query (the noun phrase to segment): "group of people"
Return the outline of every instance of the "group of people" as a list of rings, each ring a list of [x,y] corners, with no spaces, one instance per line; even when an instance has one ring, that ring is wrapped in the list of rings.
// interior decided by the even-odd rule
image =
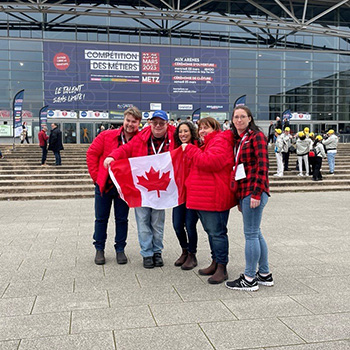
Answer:
[[[128,108],[124,113],[123,127],[115,130],[107,130],[97,136],[87,151],[87,163],[90,175],[95,185],[95,221],[94,230],[95,262],[98,266],[106,263],[105,248],[107,236],[107,226],[111,208],[114,202],[116,259],[118,264],[126,264],[128,260],[125,251],[128,227],[128,219],[129,207],[120,197],[109,176],[108,167],[114,160],[158,154],[181,147],[184,155],[186,202],[172,209],[172,223],[182,251],[174,265],[184,270],[191,270],[198,265],[196,254],[198,237],[196,225],[199,220],[208,235],[211,254],[211,262],[209,266],[198,270],[199,275],[209,276],[208,283],[215,284],[225,283],[228,288],[236,290],[257,291],[260,285],[272,286],[274,282],[268,265],[268,249],[260,228],[263,210],[268,201],[269,193],[267,139],[256,125],[251,112],[246,106],[240,106],[234,109],[232,116],[232,129],[222,131],[219,122],[210,117],[199,119],[198,130],[191,121],[181,121],[176,127],[170,124],[167,113],[161,110],[153,112],[149,127],[139,130],[141,112],[135,107]],[[135,213],[138,235],[144,269],[164,266],[162,254],[165,217],[165,211],[148,207],[137,207]],[[229,258],[228,221],[230,209],[236,205],[242,213],[244,227],[246,268],[239,278],[228,282],[227,266]]]
[[[46,166],[47,153],[48,149],[52,151],[55,157],[55,166],[61,166],[62,164],[61,158],[60,151],[64,149],[62,141],[62,133],[56,123],[51,123],[51,131],[49,137],[47,134],[48,129],[46,125],[43,126],[38,134],[39,145],[42,150],[42,154],[41,163],[42,166]]]
[[[282,177],[285,171],[289,171],[289,157],[291,148],[294,148],[297,155],[298,163],[299,177],[304,176],[303,169],[305,169],[305,176],[313,175],[313,180],[318,181],[322,180],[321,168],[322,166],[322,159],[327,157],[329,168],[329,174],[334,175],[335,160],[335,156],[337,152],[338,137],[335,134],[334,130],[330,129],[324,136],[315,134],[309,131],[309,128],[305,127],[303,131],[299,131],[293,138],[290,132],[290,128],[286,127],[283,132],[278,128],[275,129],[275,152],[277,163],[277,172],[273,175],[277,177]]]

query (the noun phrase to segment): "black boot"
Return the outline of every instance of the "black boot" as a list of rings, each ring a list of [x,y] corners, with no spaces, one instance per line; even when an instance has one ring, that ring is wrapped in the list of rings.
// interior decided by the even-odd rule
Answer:
[[[155,268],[156,267],[160,267],[164,266],[164,263],[162,258],[161,253],[154,253],[153,258]]]
[[[100,265],[101,265],[105,264],[105,260],[104,251],[102,250],[98,250],[96,251],[95,260],[95,264]]]

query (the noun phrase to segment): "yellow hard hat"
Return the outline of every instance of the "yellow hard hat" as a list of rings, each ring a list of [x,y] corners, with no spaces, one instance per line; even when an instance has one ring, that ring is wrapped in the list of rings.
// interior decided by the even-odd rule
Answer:
[[[286,131],[290,131],[290,127],[286,127],[284,130]]]
[[[335,130],[331,129],[326,133],[329,134],[333,134],[335,132],[333,131]]]
[[[298,135],[300,138],[306,135],[304,133],[303,131],[299,131],[301,132],[298,132]]]
[[[281,134],[282,132],[282,130],[280,129],[275,129],[275,131],[277,134]]]
[[[313,131],[312,133],[311,131],[309,134],[310,137],[313,137],[314,135]]]
[[[309,128],[307,127],[304,128],[304,133],[309,133]]]
[[[320,135],[317,135],[316,138],[316,139],[320,141],[324,138]]]

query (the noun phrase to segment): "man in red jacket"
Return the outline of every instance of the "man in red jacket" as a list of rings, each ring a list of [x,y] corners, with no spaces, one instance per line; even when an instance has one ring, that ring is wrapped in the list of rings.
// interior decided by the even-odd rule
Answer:
[[[115,230],[115,245],[117,264],[127,264],[127,258],[124,251],[126,244],[128,225],[128,218],[129,208],[125,201],[120,198],[118,193],[109,176],[108,171],[103,165],[105,158],[115,149],[128,143],[138,132],[139,125],[142,117],[139,109],[135,107],[130,107],[124,113],[124,117],[123,126],[118,129],[111,129],[99,134],[94,140],[87,151],[87,164],[90,175],[95,185],[95,228],[93,237],[96,250],[95,263],[99,265],[105,264],[105,257],[104,252],[107,235],[107,228],[112,202],[114,202]]]
[[[166,111],[158,110],[153,113],[150,126],[142,130],[137,136],[133,138],[131,142],[111,152],[104,162],[106,169],[112,161],[119,159],[158,154],[169,151],[174,150],[174,133],[176,129],[174,126],[168,124],[168,117]],[[165,216],[165,210],[154,209],[146,207],[135,208],[135,215],[137,224],[139,241],[141,249],[141,255],[143,258],[143,266],[146,268],[160,267],[164,265],[163,260],[161,255],[163,247],[163,239]]]
[[[38,134],[39,145],[42,150],[42,157],[41,164],[42,166],[46,166],[47,150],[47,141],[49,138],[49,136],[47,134],[47,125],[43,126],[41,131]]]

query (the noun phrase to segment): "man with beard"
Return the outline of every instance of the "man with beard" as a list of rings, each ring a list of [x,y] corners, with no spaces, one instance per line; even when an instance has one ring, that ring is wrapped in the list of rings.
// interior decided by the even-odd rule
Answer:
[[[95,263],[99,265],[105,264],[105,257],[104,253],[107,236],[107,228],[112,202],[114,202],[115,231],[115,245],[117,264],[127,264],[127,258],[124,251],[126,244],[128,225],[128,219],[129,207],[120,197],[117,190],[109,177],[108,171],[103,165],[106,158],[113,150],[128,143],[138,132],[140,122],[142,117],[139,109],[135,107],[130,107],[124,113],[124,119],[122,128],[107,130],[101,133],[94,139],[87,152],[87,164],[90,175],[95,185],[95,228],[93,237],[96,250]]]

